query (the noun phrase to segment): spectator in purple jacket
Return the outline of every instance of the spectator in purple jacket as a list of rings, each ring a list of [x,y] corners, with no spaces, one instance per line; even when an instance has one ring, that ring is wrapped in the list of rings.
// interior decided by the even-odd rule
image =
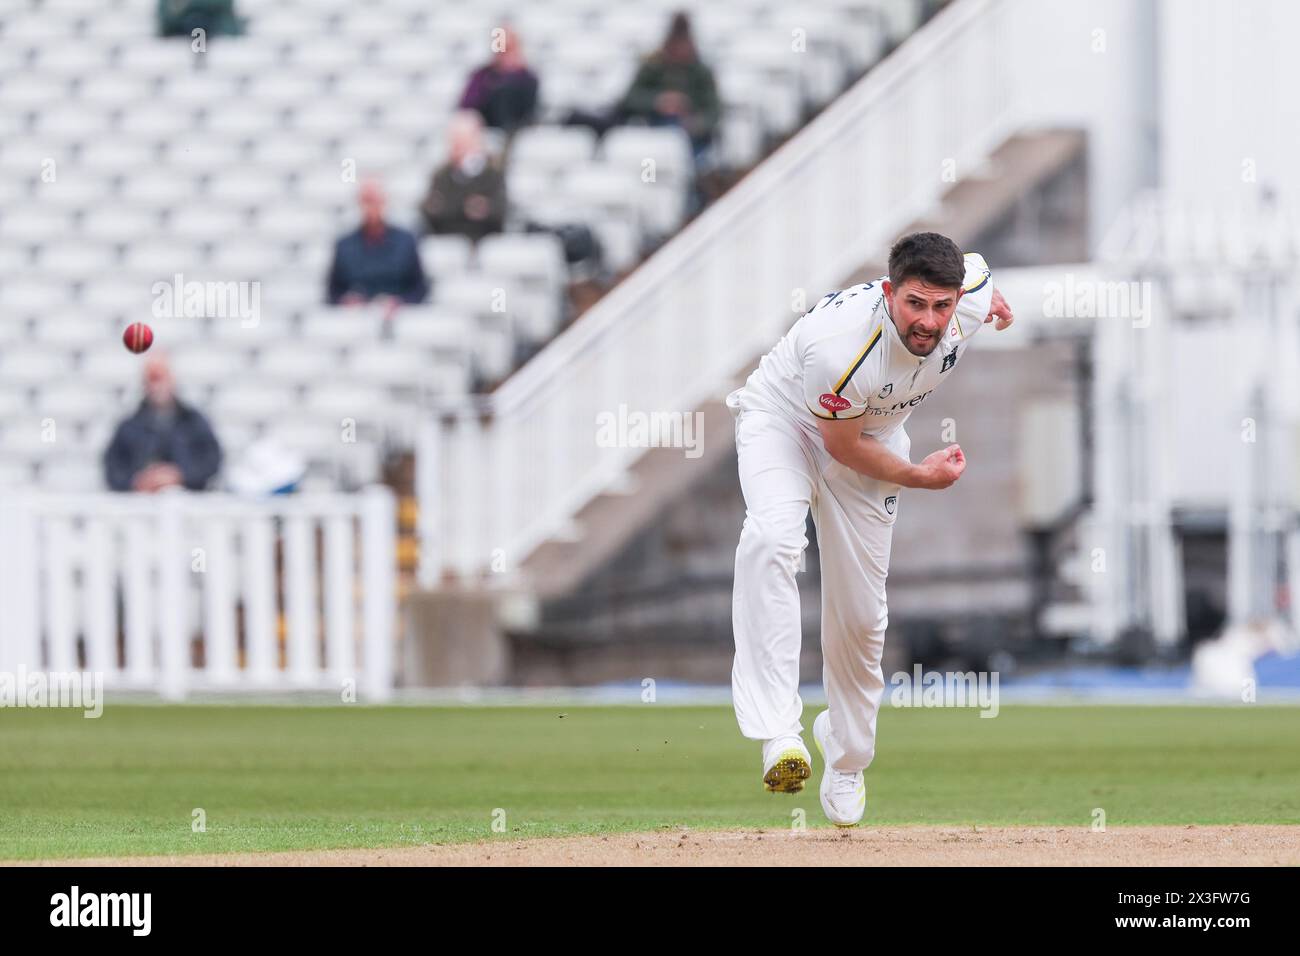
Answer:
[[[531,121],[536,109],[539,85],[538,77],[529,67],[523,55],[516,32],[511,27],[503,27],[494,32],[492,43],[494,54],[492,61],[472,73],[460,100],[459,108],[477,111],[487,126],[503,129],[508,135]]]

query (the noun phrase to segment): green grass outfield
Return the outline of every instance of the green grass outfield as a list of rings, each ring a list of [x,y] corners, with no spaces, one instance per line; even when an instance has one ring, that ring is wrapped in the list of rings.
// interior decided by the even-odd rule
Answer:
[[[761,791],[758,745],[740,737],[730,708],[647,705],[620,707],[393,707],[109,706],[97,721],[72,710],[0,710],[0,859],[408,845],[493,838],[493,811],[504,809],[508,835],[524,837],[672,828],[789,827],[793,808],[804,808],[809,826],[825,826],[814,785],[795,798]],[[1094,807],[1105,808],[1108,826],[1151,824],[1300,823],[1300,707],[1226,707],[1016,706],[989,720],[973,709],[884,709],[879,719],[879,753],[868,775],[868,822],[882,824],[1089,825]],[[207,832],[191,832],[193,809],[206,811]]]

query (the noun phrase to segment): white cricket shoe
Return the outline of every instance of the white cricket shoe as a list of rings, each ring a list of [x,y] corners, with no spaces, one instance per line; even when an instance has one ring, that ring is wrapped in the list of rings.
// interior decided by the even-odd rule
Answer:
[[[804,783],[812,774],[810,753],[798,734],[766,740],[763,749],[764,767],[763,784],[768,792],[797,793],[804,789]]]
[[[820,799],[824,811],[831,822],[840,827],[853,827],[862,819],[866,806],[866,789],[863,772],[847,773],[834,770],[826,761],[824,740],[829,731],[829,711],[824,711],[815,718],[813,725],[813,735],[823,759],[824,767],[820,788]]]

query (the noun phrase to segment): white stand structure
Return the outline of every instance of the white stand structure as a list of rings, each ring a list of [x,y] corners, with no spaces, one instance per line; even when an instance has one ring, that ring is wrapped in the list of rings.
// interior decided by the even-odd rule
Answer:
[[[1102,246],[1112,285],[1137,305],[1119,315],[1098,315],[1095,346],[1096,500],[1083,541],[1094,557],[1093,575],[1086,575],[1096,638],[1105,642],[1132,628],[1148,631],[1160,645],[1176,641],[1184,631],[1182,565],[1176,528],[1180,513],[1203,512],[1223,516],[1228,536],[1228,632],[1247,627],[1275,635],[1300,631],[1300,511],[1295,453],[1300,430],[1300,306],[1295,279],[1300,233],[1290,217],[1264,200],[1223,208],[1147,195],[1120,219]]]

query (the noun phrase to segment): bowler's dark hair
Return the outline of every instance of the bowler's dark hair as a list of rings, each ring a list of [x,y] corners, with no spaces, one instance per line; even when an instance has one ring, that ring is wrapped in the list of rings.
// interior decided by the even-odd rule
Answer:
[[[891,249],[888,262],[888,275],[893,286],[897,288],[908,279],[917,279],[931,285],[958,289],[963,286],[965,277],[965,266],[963,254],[952,240],[938,233],[923,232],[908,235],[898,240]]]

